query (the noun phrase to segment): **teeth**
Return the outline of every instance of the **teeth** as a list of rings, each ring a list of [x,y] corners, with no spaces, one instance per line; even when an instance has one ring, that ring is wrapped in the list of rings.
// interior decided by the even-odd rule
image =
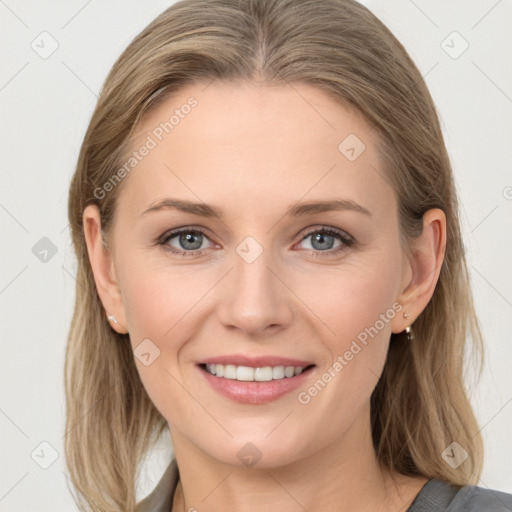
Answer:
[[[286,377],[289,378],[301,374],[305,367],[283,366],[265,367],[257,368],[242,366],[215,364],[207,364],[206,369],[210,374],[233,380],[244,381],[256,381],[261,382],[282,379]]]
[[[285,374],[285,367],[283,366],[277,366],[272,368],[272,378],[275,379],[280,379],[284,378]]]

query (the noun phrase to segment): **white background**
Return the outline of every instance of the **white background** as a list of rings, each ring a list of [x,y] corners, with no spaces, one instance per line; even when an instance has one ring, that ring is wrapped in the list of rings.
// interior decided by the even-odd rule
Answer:
[[[68,491],[63,456],[64,417],[63,370],[65,343],[74,301],[75,267],[67,225],[67,194],[78,151],[101,86],[110,67],[132,38],[172,2],[162,0],[142,1],[69,0],[48,2],[0,0],[0,53],[1,161],[0,214],[2,250],[0,254],[0,378],[0,511],[68,511],[77,509]],[[512,276],[509,268],[512,261],[512,2],[508,0],[451,1],[395,0],[363,2],[395,33],[424,74],[439,111],[463,207],[462,220],[478,314],[485,332],[487,360],[484,377],[471,397],[481,425],[486,447],[485,468],[479,485],[512,493],[512,369]],[[170,447],[165,441],[148,463],[151,467],[139,489],[141,498],[155,485],[166,465]],[[30,46],[45,30],[59,43],[56,51],[44,60]],[[31,251],[42,237],[49,237],[58,252],[44,264]],[[42,469],[30,456],[34,452],[50,457],[51,449],[39,446],[44,440],[56,449],[57,460],[47,469]],[[451,34],[456,30],[470,46],[456,59],[446,53],[442,41],[456,53],[464,42]]]

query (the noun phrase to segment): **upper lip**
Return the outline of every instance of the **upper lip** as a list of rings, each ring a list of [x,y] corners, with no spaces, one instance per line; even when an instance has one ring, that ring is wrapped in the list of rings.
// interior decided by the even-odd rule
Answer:
[[[305,367],[315,364],[310,362],[296,359],[277,356],[255,356],[251,357],[246,355],[225,355],[221,356],[217,356],[205,359],[199,362],[198,364],[215,364],[243,366],[258,368],[269,366],[284,366]]]

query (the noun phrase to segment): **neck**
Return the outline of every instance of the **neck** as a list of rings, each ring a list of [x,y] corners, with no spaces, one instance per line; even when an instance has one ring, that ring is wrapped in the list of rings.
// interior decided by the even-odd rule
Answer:
[[[406,510],[427,479],[410,477],[390,472],[380,467],[372,443],[368,407],[368,412],[355,421],[346,432],[334,439],[321,450],[282,466],[260,468],[228,465],[212,458],[192,444],[179,432],[173,430],[171,435],[181,478],[175,493],[172,512],[234,510],[241,512],[259,512],[270,508],[284,512],[295,512],[301,509],[311,512],[330,510],[357,512],[375,511],[382,512]]]

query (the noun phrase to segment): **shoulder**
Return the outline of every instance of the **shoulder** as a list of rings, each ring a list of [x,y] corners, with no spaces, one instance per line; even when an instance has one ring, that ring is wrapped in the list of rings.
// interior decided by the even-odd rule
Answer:
[[[472,512],[512,512],[512,494],[497,490],[485,488],[478,486],[465,486],[460,489],[447,510],[447,512],[455,512],[459,511]]]
[[[512,512],[512,494],[500,491],[473,485],[460,487],[438,479],[431,479],[424,486],[418,494],[413,502],[407,512],[436,512],[440,511],[449,512]]]

